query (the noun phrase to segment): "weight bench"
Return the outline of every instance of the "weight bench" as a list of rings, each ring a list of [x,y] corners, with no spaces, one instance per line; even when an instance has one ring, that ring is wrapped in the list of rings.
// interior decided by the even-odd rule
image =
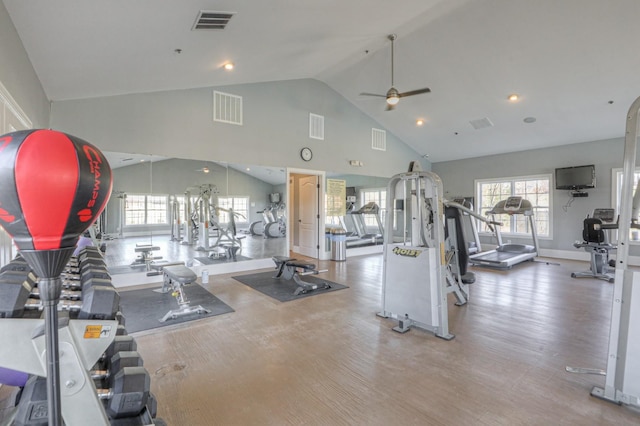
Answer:
[[[136,244],[135,252],[140,254],[138,256],[131,265],[142,264],[146,266],[147,271],[150,271],[150,264],[155,260],[162,259],[162,256],[153,256],[153,252],[160,250],[160,246],[155,246],[148,244]]]
[[[299,276],[308,275],[315,275],[328,270],[316,270],[316,264],[299,261],[293,258],[282,256],[275,256],[271,258],[276,264],[277,273],[274,278],[278,279],[282,278],[286,280],[293,280],[298,286],[294,292],[294,295],[304,294],[319,289],[328,289],[332,287],[329,284],[325,282],[317,284],[304,281]]]
[[[212,259],[218,259],[225,256],[226,259],[236,261],[237,252],[243,247],[233,244],[222,243],[214,247],[215,250],[210,253],[208,257]]]
[[[171,310],[164,315],[159,321],[164,322],[170,319],[175,319],[181,316],[189,315],[195,313],[201,314],[210,313],[211,311],[202,307],[201,305],[195,306],[191,306],[189,301],[184,293],[184,286],[192,283],[197,279],[197,275],[190,269],[182,265],[177,265],[173,266],[166,266],[162,268],[163,276],[163,285],[161,289],[153,290],[162,293],[168,293],[170,290],[176,299],[178,304],[178,309]]]

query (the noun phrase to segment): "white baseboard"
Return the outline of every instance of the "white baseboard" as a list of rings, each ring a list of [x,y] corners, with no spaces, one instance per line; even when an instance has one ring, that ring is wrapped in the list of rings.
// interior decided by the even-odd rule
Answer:
[[[264,259],[255,259],[238,262],[232,262],[216,265],[195,265],[189,268],[200,277],[202,277],[202,272],[206,270],[210,276],[240,272],[246,272],[259,269],[272,268],[276,266],[271,258]],[[161,283],[163,278],[162,275],[158,275],[149,277],[144,273],[136,272],[138,273],[120,274],[116,274],[112,275],[112,282],[115,288],[121,288],[156,283]]]
[[[545,257],[555,258],[557,259],[574,260],[589,262],[590,260],[590,254],[583,250],[576,250],[574,251],[568,250],[540,249],[540,256]],[[631,266],[640,266],[640,256],[628,256],[628,264]],[[615,258],[615,250],[612,254],[612,257]]]

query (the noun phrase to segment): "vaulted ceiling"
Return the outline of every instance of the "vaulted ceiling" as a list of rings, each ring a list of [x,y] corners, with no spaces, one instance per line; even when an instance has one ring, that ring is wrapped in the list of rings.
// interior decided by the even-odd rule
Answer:
[[[634,0],[336,0],[179,0],[3,0],[48,97],[53,101],[131,93],[306,78],[314,78],[324,82],[432,162],[619,137],[624,135],[626,109],[640,93],[640,1]],[[433,92],[401,99],[395,110],[385,112],[385,99],[359,95],[363,92],[385,94],[391,85],[391,52],[388,34],[396,34],[394,85],[401,93],[428,86]],[[192,30],[199,11],[234,12],[224,30]],[[221,67],[231,61],[236,67],[231,73]],[[521,97],[514,103],[506,98],[513,92]],[[424,125],[416,126],[416,119],[424,119]]]

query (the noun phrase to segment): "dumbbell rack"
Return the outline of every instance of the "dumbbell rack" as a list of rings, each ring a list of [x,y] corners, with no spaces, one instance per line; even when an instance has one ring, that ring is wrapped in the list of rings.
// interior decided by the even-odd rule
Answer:
[[[63,317],[58,320],[59,382],[61,416],[67,426],[124,424],[131,425],[161,425],[165,422],[155,418],[155,399],[148,389],[123,397],[123,411],[113,419],[104,405],[91,372],[97,366],[110,361],[107,357],[114,351],[135,351],[135,339],[128,338],[134,349],[123,349],[116,336],[125,333],[124,320],[118,310],[118,304],[108,303],[107,310],[87,305],[70,317]],[[7,344],[0,345],[0,367],[36,376],[47,377],[48,365],[45,331],[45,320],[34,315],[39,315],[38,311],[28,311],[12,310],[10,306],[8,311],[4,311],[9,317],[3,318],[0,310],[0,335]],[[30,408],[28,424],[45,425],[47,418],[47,400],[34,400],[26,399],[24,403],[33,404],[34,408]],[[5,409],[0,421],[0,426],[9,426],[18,421],[19,415],[25,392],[21,392],[21,399],[13,408]],[[86,280],[90,292],[97,286],[111,287],[110,278],[95,280],[95,274],[91,274]],[[141,411],[134,415],[124,414],[137,404],[143,406]],[[20,284],[27,292],[32,291],[31,283],[25,282]],[[29,271],[21,267],[7,270]],[[84,301],[85,291],[81,291],[81,297]],[[10,263],[21,261],[16,259]]]
[[[71,320],[64,318],[59,321],[59,355],[62,417],[67,425],[110,425],[109,420],[97,395],[94,383],[88,372],[115,338],[118,322],[114,320]],[[1,319],[0,324],[0,335],[12,345],[3,345],[0,349],[0,366],[44,377],[47,375],[44,328],[44,319]]]

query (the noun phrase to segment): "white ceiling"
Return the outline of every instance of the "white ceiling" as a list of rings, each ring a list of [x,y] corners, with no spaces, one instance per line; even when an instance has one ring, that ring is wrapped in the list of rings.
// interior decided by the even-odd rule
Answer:
[[[142,92],[314,77],[323,81],[431,161],[435,162],[617,137],[624,135],[626,109],[640,93],[640,0],[267,0],[93,0],[3,0],[48,96],[52,101]],[[359,96],[362,91],[384,94],[391,85],[389,33],[399,35],[395,45],[395,87],[402,92],[429,86],[433,93],[402,99],[395,111],[384,111],[384,99]],[[191,31],[199,10],[236,11],[225,31]],[[474,130],[469,121],[488,118],[495,126]],[[227,61],[234,61],[237,69],[228,73],[220,67]],[[508,103],[507,95],[514,92],[522,95],[518,103]],[[415,125],[417,117],[427,120],[422,128]],[[536,123],[524,124],[524,117],[536,117]]]

